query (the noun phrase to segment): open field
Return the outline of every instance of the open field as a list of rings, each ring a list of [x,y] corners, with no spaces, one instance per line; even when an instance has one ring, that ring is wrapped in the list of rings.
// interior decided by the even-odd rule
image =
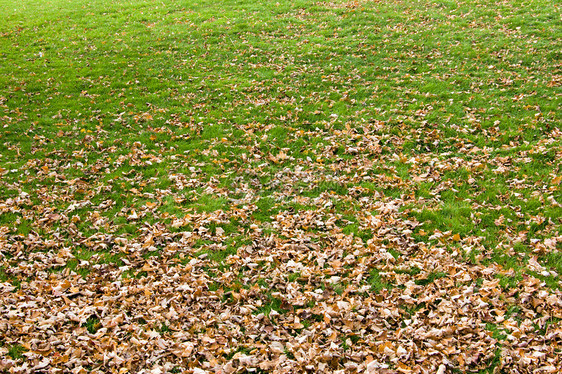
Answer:
[[[556,373],[562,371],[562,109],[562,34],[561,3],[547,0],[290,1],[130,0],[0,0],[0,355],[0,373],[250,372],[309,373]]]

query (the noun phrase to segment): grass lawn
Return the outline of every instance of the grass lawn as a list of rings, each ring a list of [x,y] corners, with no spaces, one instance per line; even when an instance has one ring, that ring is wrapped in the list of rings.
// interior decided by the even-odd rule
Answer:
[[[0,343],[0,372],[148,373],[181,372],[447,373],[486,372],[554,373],[562,370],[562,191],[562,4],[546,0],[291,1],[129,0],[0,0]]]

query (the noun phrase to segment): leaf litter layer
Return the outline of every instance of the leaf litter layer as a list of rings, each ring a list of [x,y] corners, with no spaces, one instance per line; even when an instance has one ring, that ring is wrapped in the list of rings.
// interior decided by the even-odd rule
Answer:
[[[277,2],[89,1],[1,2],[5,22],[0,25],[0,144],[0,370],[6,372],[194,372],[335,372],[356,373],[488,372],[559,373],[562,309],[560,286],[562,229],[560,95],[561,74],[560,5],[549,1],[392,2],[388,1]]]

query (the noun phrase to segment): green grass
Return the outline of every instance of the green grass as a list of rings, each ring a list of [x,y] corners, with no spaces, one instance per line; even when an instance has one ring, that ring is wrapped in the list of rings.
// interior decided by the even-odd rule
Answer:
[[[254,314],[258,314],[262,313],[267,316],[269,316],[272,310],[273,310],[279,313],[284,313],[284,311],[281,307],[282,303],[282,300],[278,298],[268,295],[264,302],[262,306],[257,308],[254,312]]]
[[[83,325],[82,327],[86,327],[87,331],[91,334],[95,334],[102,326],[100,322],[99,318],[95,317],[96,316],[92,316],[87,319],[87,320]]]
[[[432,272],[428,274],[426,278],[416,280],[415,284],[421,285],[425,285],[430,284],[436,281],[436,280],[447,276],[447,274],[443,272]]]
[[[324,262],[319,279],[342,275],[341,284],[331,285],[330,294],[347,298],[348,277],[362,260],[367,264],[357,283],[375,294],[398,292],[408,279],[427,289],[447,282],[448,269],[422,270],[415,257],[439,248],[467,266],[494,266],[503,292],[520,288],[529,275],[541,280],[550,293],[561,289],[557,276],[533,271],[527,266],[533,256],[546,270],[562,274],[559,238],[562,234],[560,69],[561,45],[560,5],[550,1],[371,1],[199,1],[93,0],[86,3],[75,0],[23,1],[0,0],[0,209],[0,279],[17,287],[36,273],[12,271],[38,252],[54,257],[61,248],[71,248],[72,257],[61,265],[29,261],[54,277],[65,276],[67,268],[86,280],[97,279],[98,268],[128,268],[119,272],[125,280],[140,281],[151,275],[141,269],[145,262],[175,260],[182,266],[201,260],[206,271],[218,278],[232,270],[237,287],[250,288],[262,275],[291,260],[304,262],[304,252],[317,245],[321,253],[339,245],[351,245]],[[302,287],[326,287],[295,271],[281,278]],[[268,294],[258,312],[281,311],[281,300]],[[239,264],[260,252],[257,268]],[[353,256],[342,270],[332,267],[331,262]],[[84,326],[95,334],[100,322],[93,319]],[[379,226],[365,221],[366,210],[379,220]],[[208,289],[219,290],[224,284],[213,279]],[[379,259],[383,247],[393,258]],[[278,254],[274,244],[287,249]],[[490,368],[502,358],[493,357]],[[512,268],[514,276],[501,273]]]
[[[386,282],[380,274],[379,270],[375,268],[375,269],[371,270],[370,275],[368,282],[371,286],[371,290],[377,293],[381,291],[386,289],[387,290],[391,289],[394,286],[390,283]]]
[[[23,353],[27,352],[28,350],[24,347],[20,345],[16,344],[9,347],[8,355],[13,359],[19,359],[23,357]]]

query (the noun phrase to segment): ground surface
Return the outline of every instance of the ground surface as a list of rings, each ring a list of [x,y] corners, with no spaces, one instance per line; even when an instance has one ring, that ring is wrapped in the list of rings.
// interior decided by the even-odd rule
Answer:
[[[0,0],[0,341],[0,372],[245,372],[488,372],[555,373],[562,369],[561,217],[561,8],[556,1],[271,1],[214,1]]]

